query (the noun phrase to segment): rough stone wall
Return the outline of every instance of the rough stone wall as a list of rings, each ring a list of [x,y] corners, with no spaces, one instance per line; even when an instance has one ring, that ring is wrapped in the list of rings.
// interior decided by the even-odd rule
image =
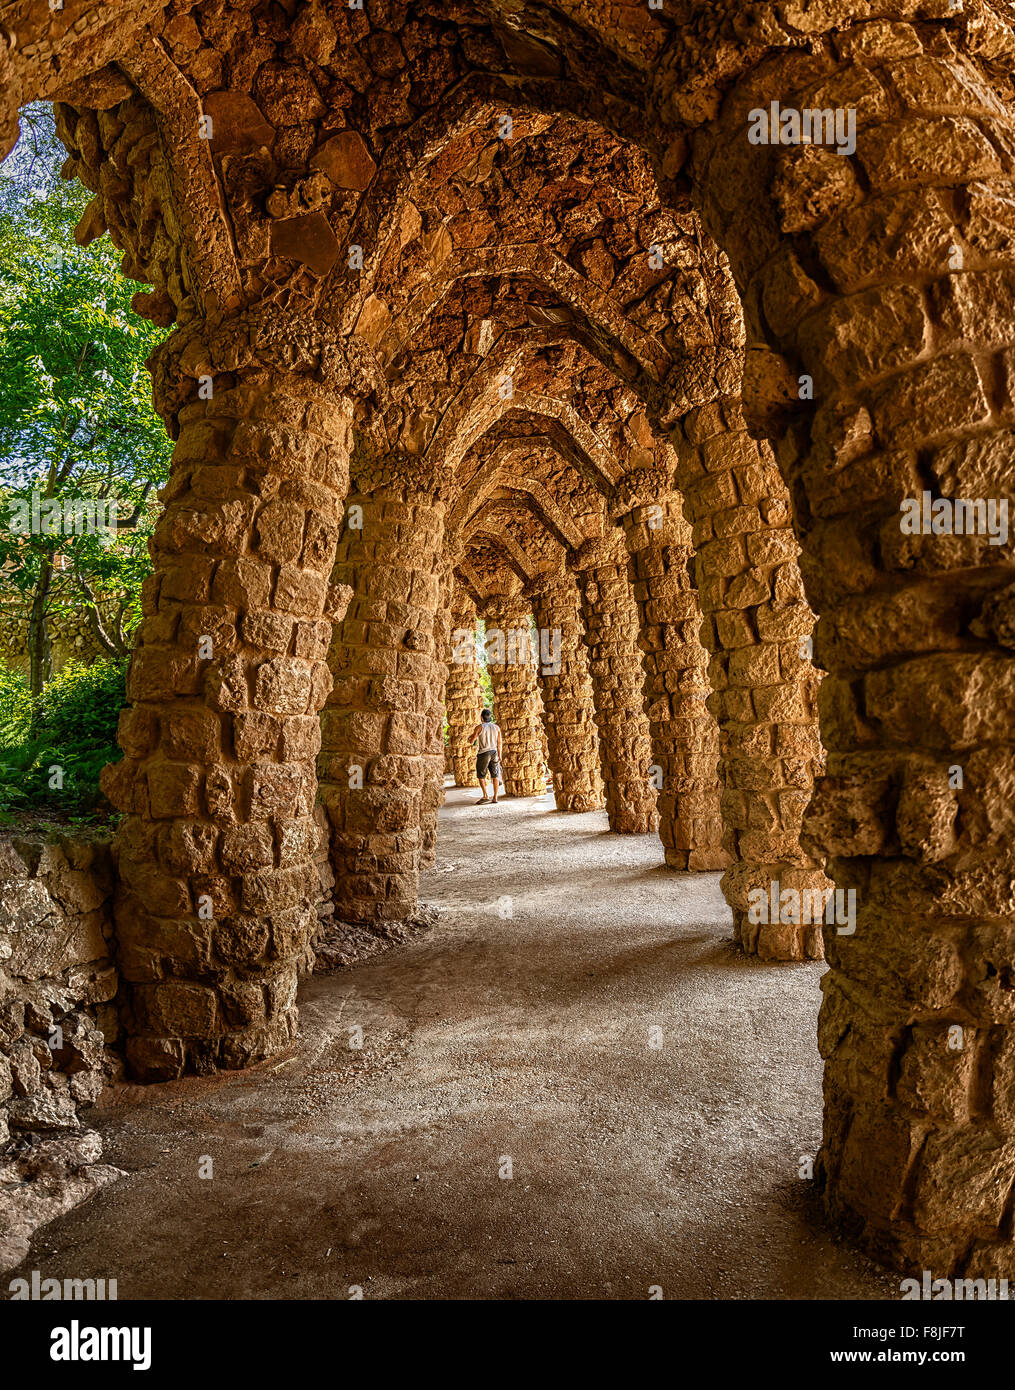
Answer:
[[[126,756],[103,775],[106,794],[125,815],[118,833],[119,879],[116,910],[119,966],[126,985],[127,1059],[134,1076],[164,1080],[190,1069],[243,1066],[282,1048],[295,1036],[297,975],[315,929],[317,892],[314,758],[320,745],[319,711],[332,681],[325,661],[333,618],[341,616],[348,594],[328,586],[347,479],[350,410],[310,377],[317,357],[309,356],[307,375],[276,370],[273,345],[249,345],[254,326],[241,320],[192,328],[169,339],[156,356],[156,396],[180,432],[153,546],[154,571],[144,586],[144,617],[127,680],[128,705],[118,731]],[[270,359],[237,375],[221,367],[236,360],[237,339]],[[210,400],[195,399],[199,375],[217,382]]]
[[[527,638],[530,628],[530,602],[519,595],[494,596],[487,600],[484,613],[488,634],[492,628],[504,634],[504,647],[499,651],[487,644],[487,661],[494,694],[494,718],[501,728],[503,756],[501,775],[508,796],[541,796],[546,792],[541,704],[534,661],[514,659],[508,636],[512,632],[524,632]]]
[[[96,1163],[102,1151],[98,1136],[84,1126],[81,1117],[108,1081],[122,1076],[122,1062],[117,1050],[120,1028],[115,1002],[118,980],[113,960],[113,866],[107,842],[65,836],[54,842],[5,836],[0,839],[0,1271],[23,1259],[32,1230],[89,1195],[117,1172]]]
[[[324,936],[331,927],[335,916],[334,890],[335,876],[330,857],[330,824],[324,807],[318,802],[314,808],[314,819],[318,834],[317,845],[313,858],[318,881],[318,889],[316,906],[317,924],[311,942],[312,952],[316,953]],[[309,954],[301,965],[301,973],[308,973],[314,969],[315,959]]]
[[[446,688],[450,656],[451,624],[450,606],[453,582],[453,567],[445,560],[440,576],[433,632],[434,648],[429,685],[429,701],[426,719],[424,769],[424,782],[421,800],[421,871],[433,868],[436,861],[436,849],[439,810],[444,801],[445,753],[443,729]]]
[[[475,602],[457,585],[451,609],[452,643],[456,634],[467,630],[472,636],[466,660],[454,660],[454,650],[448,665],[445,693],[445,707],[448,726],[448,753],[456,787],[475,787],[479,785],[475,770],[475,752],[471,742],[473,730],[479,719],[484,698],[475,646],[477,616]]]
[[[71,660],[88,662],[108,655],[95,638],[84,612],[61,609],[47,617],[52,672],[57,673]],[[27,637],[28,627],[28,607],[20,607],[15,611],[0,610],[0,659],[6,666],[27,676],[30,668]]]
[[[776,453],[794,500],[807,594],[819,614],[814,650],[827,673],[820,690],[821,732],[829,758],[804,825],[840,891],[856,893],[855,930],[830,933],[819,1035],[826,1062],[823,1172],[829,1209],[879,1255],[912,1269],[967,1276],[1012,1276],[1011,1193],[1015,1175],[1015,1125],[1011,1104],[1013,925],[1010,807],[1015,775],[1011,740],[1013,542],[992,545],[986,534],[905,534],[899,510],[907,497],[1015,499],[1012,481],[1013,215],[1013,122],[973,51],[959,55],[945,26],[871,23],[835,37],[814,54],[771,58],[741,82],[694,150],[694,166],[709,225],[724,240],[757,336],[772,352],[746,384],[749,413],[780,421]],[[850,106],[858,113],[855,158],[818,150],[751,147],[742,136],[746,112],[775,89],[788,106]],[[813,381],[813,402],[800,402],[775,387],[804,373]]]
[[[636,644],[638,614],[628,574],[628,561],[622,535],[618,528],[605,540],[584,546],[575,559],[599,737],[600,762],[610,829],[619,833],[647,833],[657,828],[656,793],[651,777],[651,744],[649,722],[644,709],[644,673]]]
[[[431,727],[437,720],[438,666],[439,608],[443,538],[443,504],[412,485],[411,480],[350,493],[333,582],[349,587],[353,595],[343,622],[334,629],[329,658],[335,679],[322,720],[320,797],[332,825],[332,854],[338,910],[351,923],[396,921],[410,917],[416,906],[422,844],[422,800],[433,757]]]
[[[701,612],[688,568],[692,560],[690,528],[682,516],[680,497],[661,493],[656,500],[622,509],[620,520],[631,559],[631,579],[640,619],[638,637],[646,674],[645,693],[651,734],[653,762],[661,776],[657,799],[661,836],[667,864],[682,870],[716,870],[729,864],[729,854],[723,849],[718,780],[719,733],[714,719],[706,707],[708,658],[699,639]]]
[[[593,692],[587,649],[584,645],[580,600],[574,575],[567,571],[532,582],[530,597],[537,628],[549,635],[547,650],[552,651],[559,634],[559,668],[539,663],[538,676],[546,743],[545,756],[552,775],[556,809],[580,812],[602,809],[604,802]]]
[[[693,523],[696,574],[704,617],[703,640],[711,654],[708,703],[719,726],[724,844],[732,862],[723,879],[723,891],[734,913],[735,937],[744,950],[765,959],[796,960],[822,957],[821,923],[751,922],[748,896],[756,889],[823,890],[829,886],[817,857],[800,844],[801,821],[825,761],[817,726],[817,698],[820,676],[810,656],[813,615],[805,597],[798,562],[799,546],[791,527],[789,497],[768,445],[748,436],[738,401],[717,400],[687,414],[674,434],[687,512]]]

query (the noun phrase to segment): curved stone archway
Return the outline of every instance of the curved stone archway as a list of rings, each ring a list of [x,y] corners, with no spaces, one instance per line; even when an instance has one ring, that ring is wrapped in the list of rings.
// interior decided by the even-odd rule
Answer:
[[[818,923],[753,918],[760,889],[823,898],[825,873],[858,904],[849,931],[834,918],[820,1040],[827,1059],[823,1177],[830,1211],[898,1265],[994,1274],[1011,1266],[1012,1121],[1008,1109],[1011,868],[1007,852],[1013,563],[1008,534],[923,528],[924,507],[1008,504],[1011,488],[1011,16],[1005,5],[886,6],[876,20],[836,3],[810,7],[690,3],[677,19],[641,5],[522,8],[508,26],[495,6],[298,6],[289,27],[248,7],[82,5],[80,16],[5,6],[3,130],[22,101],[55,98],[67,169],[94,192],[79,238],[110,233],[137,284],[136,309],[175,331],[153,364],[154,395],[176,443],[120,735],[126,757],[105,778],[120,811],[117,941],[133,1073],[152,1080],[265,1058],[293,1036],[295,982],[314,929],[318,714],[327,701],[318,769],[342,911],[350,921],[395,921],[414,910],[420,864],[432,850],[452,571],[498,619],[528,622],[527,604],[581,604],[610,824],[644,831],[656,817],[649,734],[664,751],[662,813],[668,858],[689,869],[719,864],[742,948],[781,961],[818,954]],[[515,713],[519,786],[536,787],[538,681],[528,667],[500,688]],[[757,116],[781,108],[851,115],[841,139],[763,140]],[[585,756],[573,796],[595,796]],[[636,634],[650,668],[647,714]]]

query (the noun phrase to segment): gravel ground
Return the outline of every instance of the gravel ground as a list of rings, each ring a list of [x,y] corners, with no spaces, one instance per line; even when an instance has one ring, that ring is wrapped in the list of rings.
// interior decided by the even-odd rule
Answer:
[[[809,1183],[798,1176],[801,1155],[815,1155],[820,1138],[820,1064],[814,1040],[821,966],[760,964],[735,953],[718,874],[680,875],[664,869],[656,836],[612,836],[604,814],[559,815],[549,797],[474,808],[475,792],[450,790],[442,816],[437,868],[423,877],[422,897],[442,910],[434,932],[352,968],[305,982],[301,992],[301,1036],[291,1054],[246,1072],[108,1092],[91,1119],[106,1140],[105,1159],[129,1174],[38,1234],[28,1261],[8,1276],[117,1277],[120,1299],[350,1298],[429,1299],[645,1299],[658,1286],[666,1299],[898,1299],[898,1283],[825,1229]]]

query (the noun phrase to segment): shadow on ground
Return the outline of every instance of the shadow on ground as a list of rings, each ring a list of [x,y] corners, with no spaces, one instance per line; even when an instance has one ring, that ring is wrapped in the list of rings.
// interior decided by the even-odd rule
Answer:
[[[555,816],[548,798],[475,809],[473,792],[450,791],[442,816],[437,868],[423,880],[423,898],[442,910],[431,936],[302,987],[300,1040],[288,1056],[246,1072],[108,1093],[92,1119],[106,1142],[106,1159],[130,1174],[37,1235],[28,1261],[8,1276],[116,1277],[120,1299],[348,1298],[357,1285],[368,1299],[645,1299],[654,1285],[668,1298],[898,1298],[898,1283],[825,1230],[810,1184],[797,1176],[803,1156],[816,1154],[820,1136],[820,1064],[814,1041],[821,965],[762,965],[733,952],[731,919],[714,874],[681,876],[659,868],[658,838],[605,835],[603,814]]]

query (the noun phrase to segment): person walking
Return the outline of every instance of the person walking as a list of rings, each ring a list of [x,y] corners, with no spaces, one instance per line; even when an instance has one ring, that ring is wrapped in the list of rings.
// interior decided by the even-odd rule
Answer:
[[[502,740],[500,727],[493,721],[492,711],[485,707],[481,712],[481,721],[474,730],[472,742],[477,747],[476,772],[483,795],[475,804],[498,804],[498,780],[500,776],[500,763],[502,755]],[[493,796],[487,794],[486,783],[489,777]]]

